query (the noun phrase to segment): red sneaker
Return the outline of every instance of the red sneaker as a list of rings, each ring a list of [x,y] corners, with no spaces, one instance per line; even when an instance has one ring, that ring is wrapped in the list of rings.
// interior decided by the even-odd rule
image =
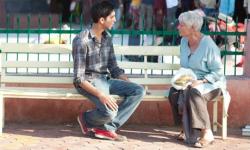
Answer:
[[[94,129],[92,128],[88,128],[87,129],[86,124],[84,120],[84,116],[83,113],[81,113],[77,116],[77,120],[79,124],[83,135],[88,135],[89,136],[94,135]]]
[[[117,141],[125,141],[127,140],[126,136],[123,136],[118,134],[113,131],[109,131],[100,129],[95,129],[95,137],[102,139],[112,140]]]

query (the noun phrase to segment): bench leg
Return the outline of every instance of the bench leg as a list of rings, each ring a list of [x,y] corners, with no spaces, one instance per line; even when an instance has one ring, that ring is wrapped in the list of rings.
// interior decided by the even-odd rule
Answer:
[[[0,94],[0,134],[2,134],[2,132],[4,125],[4,101],[3,96],[4,95]]]
[[[222,138],[223,140],[227,138],[227,113],[224,106],[225,105],[224,100],[223,98],[222,103],[223,103],[222,108],[223,106],[222,111]]]
[[[213,103],[213,131],[216,132],[217,132],[218,124],[218,100],[216,99]]]

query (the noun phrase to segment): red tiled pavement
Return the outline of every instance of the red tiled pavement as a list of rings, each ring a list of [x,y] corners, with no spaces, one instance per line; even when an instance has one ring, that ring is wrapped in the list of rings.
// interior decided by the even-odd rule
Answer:
[[[123,127],[118,133],[128,136],[128,141],[122,142],[117,142],[105,140],[95,139],[82,136],[80,129],[78,125],[45,125],[23,124],[7,124],[4,130],[4,132],[0,138],[0,150],[86,150],[153,150],[164,150],[168,149],[175,150],[196,149],[187,146],[183,143],[175,140],[175,135],[178,133],[176,128],[163,126],[164,127],[154,126],[147,126],[131,125]],[[231,149],[234,150],[245,150],[250,149],[250,137],[245,137],[241,136],[240,129],[229,129],[229,137],[226,141],[221,140],[219,136],[216,136],[216,140],[214,144],[204,149],[223,150]]]

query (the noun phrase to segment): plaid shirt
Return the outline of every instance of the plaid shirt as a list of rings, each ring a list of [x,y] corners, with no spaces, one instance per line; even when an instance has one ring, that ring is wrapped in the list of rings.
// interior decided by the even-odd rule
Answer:
[[[105,30],[102,34],[102,36],[101,43],[98,42],[94,34],[90,29],[86,29],[74,38],[73,43],[73,50],[72,52],[74,64],[74,83],[78,83],[79,84],[86,80],[92,79],[97,77],[103,74],[107,74],[110,73],[112,78],[117,78],[119,75],[124,74],[124,70],[118,67],[116,60],[116,58],[114,52],[112,40],[111,38]]]

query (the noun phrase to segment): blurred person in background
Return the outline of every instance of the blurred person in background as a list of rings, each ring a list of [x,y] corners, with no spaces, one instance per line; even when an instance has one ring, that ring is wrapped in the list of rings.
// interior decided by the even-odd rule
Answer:
[[[217,0],[200,0],[200,7],[204,12],[206,15],[207,16],[216,17],[218,13],[218,10],[217,12],[219,5],[217,2]]]
[[[156,0],[142,0],[140,8],[140,19],[139,26],[140,30],[152,30],[152,26],[153,14],[153,9],[154,1]]]
[[[120,27],[121,17],[123,10],[123,5],[122,0],[110,0],[110,1],[113,5],[115,9],[116,22],[115,23],[113,27],[113,29],[118,29]]]

